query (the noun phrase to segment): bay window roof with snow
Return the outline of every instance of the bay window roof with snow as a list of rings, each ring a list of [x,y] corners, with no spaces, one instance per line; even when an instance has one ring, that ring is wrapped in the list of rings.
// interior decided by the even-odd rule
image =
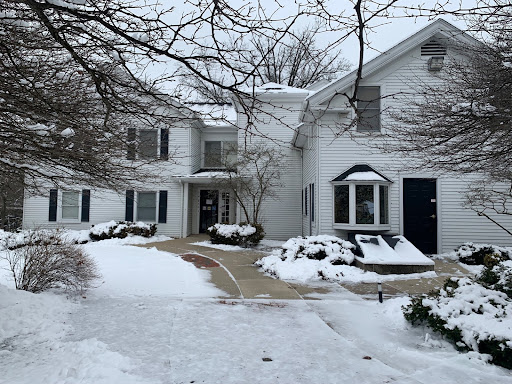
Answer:
[[[342,173],[331,181],[333,189],[333,228],[337,229],[352,230],[364,230],[385,231],[390,229],[389,210],[389,189],[391,180],[366,164],[357,164]]]

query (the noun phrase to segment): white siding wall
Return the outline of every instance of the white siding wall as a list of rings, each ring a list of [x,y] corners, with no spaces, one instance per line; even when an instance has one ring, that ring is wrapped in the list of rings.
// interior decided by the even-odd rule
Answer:
[[[320,143],[318,136],[319,128],[316,123],[309,128],[308,140],[303,150],[303,169],[302,192],[307,187],[308,199],[308,211],[306,216],[303,211],[302,219],[302,235],[318,235],[319,226],[320,214],[319,196],[318,161],[319,152],[318,150]],[[314,205],[315,209],[314,222],[310,221],[311,211],[311,195],[309,185],[313,183],[315,184],[314,200],[315,199]]]
[[[319,185],[321,227],[320,232],[345,236],[346,232],[333,229],[333,190],[330,181],[354,164],[366,163],[382,173],[393,181],[390,191],[391,233],[397,233],[401,231],[400,206],[402,192],[400,188],[400,169],[408,161],[395,155],[384,154],[365,145],[367,138],[354,132],[353,139],[348,138],[346,134],[334,140],[333,132],[337,132],[337,124],[349,122],[347,118],[341,119],[335,114],[321,117],[321,133],[319,157],[320,164]],[[438,178],[438,222],[440,237],[440,251],[449,251],[466,241],[484,242],[507,245],[512,245],[512,239],[503,231],[486,219],[478,216],[472,210],[462,208],[463,194],[467,182],[453,177],[444,176]],[[381,86],[381,95],[399,94],[401,92],[414,92],[414,87],[420,85],[423,80],[432,83],[440,80],[427,71],[427,58],[421,58],[419,48],[375,74],[364,79],[360,85]],[[398,106],[399,101],[392,98],[384,98],[381,102],[381,110]],[[341,107],[345,105],[343,98],[339,96],[331,102],[331,106],[336,105]],[[421,173],[415,174],[408,172],[407,177],[437,177]],[[384,116],[381,120],[384,129],[389,120]],[[307,161],[304,165],[311,166],[312,162]],[[509,225],[512,225],[512,220],[508,220]],[[309,172],[305,166],[305,174]]]
[[[239,130],[239,148],[243,148],[246,143],[249,145],[263,141],[271,145],[279,146],[285,156],[281,169],[281,181],[283,185],[277,192],[278,200],[267,200],[262,209],[261,220],[269,239],[286,239],[302,234],[301,199],[302,178],[301,171],[302,167],[300,151],[291,147],[290,143],[293,137],[294,129],[297,125],[302,99],[298,98],[294,100],[286,101],[281,100],[282,95],[273,99],[266,98],[261,107],[255,126],[250,130],[244,130],[245,122],[242,118],[238,122]],[[241,221],[246,220],[242,213]]]
[[[201,168],[201,131],[197,128],[191,128],[190,135],[190,160],[191,166],[190,173],[192,174],[197,171]]]
[[[164,180],[148,180],[133,189],[140,191],[153,191],[168,190],[167,224],[158,224],[158,233],[174,236],[180,236],[181,230],[181,185],[171,180],[172,175],[190,173],[191,168],[189,150],[190,125],[187,121],[177,122],[169,131],[169,152],[171,160],[158,162],[159,174]],[[49,206],[49,193],[50,187],[47,187],[48,192],[46,196],[32,196],[25,193],[24,206],[24,217],[23,224],[24,228],[43,227],[47,228],[56,227],[64,227],[72,229],[88,229],[92,225],[113,220],[125,220],[125,192],[120,192],[91,190],[90,219],[89,223],[74,222],[59,220],[59,212],[56,222],[48,222]],[[69,190],[81,190],[82,187],[71,186]],[[200,138],[195,148],[200,148]],[[60,197],[57,204],[61,204]]]

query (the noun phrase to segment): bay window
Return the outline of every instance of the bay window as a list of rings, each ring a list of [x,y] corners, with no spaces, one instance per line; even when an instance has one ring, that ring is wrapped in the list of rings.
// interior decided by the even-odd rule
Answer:
[[[366,181],[354,182],[347,181],[333,183],[334,228],[343,229],[351,229],[386,230],[390,228],[389,217],[389,182],[372,182]]]

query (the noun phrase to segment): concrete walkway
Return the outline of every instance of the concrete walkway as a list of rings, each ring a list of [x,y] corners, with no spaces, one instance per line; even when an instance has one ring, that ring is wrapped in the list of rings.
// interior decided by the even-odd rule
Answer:
[[[185,238],[146,244],[141,246],[150,248],[155,247],[160,250],[180,255],[184,259],[193,263],[199,268],[208,269],[211,273],[211,280],[216,286],[228,294],[223,298],[272,299],[303,299],[303,296],[314,293],[326,293],[330,291],[329,286],[336,287],[335,283],[326,283],[319,287],[290,283],[267,276],[252,264],[266,254],[254,250],[232,251],[226,251],[198,245],[192,243],[210,240],[207,235],[193,235]],[[382,284],[384,296],[387,297],[422,294],[441,287],[446,279],[452,276],[462,276],[468,274],[467,270],[454,263],[436,260],[435,271],[439,277],[389,281]],[[341,283],[340,285],[352,292],[369,299],[375,299],[377,295],[377,283]]]
[[[190,257],[187,255],[195,254],[212,259],[220,265],[207,267],[204,262],[198,260],[197,264],[204,264],[201,268],[207,268],[211,273],[211,281],[229,295],[225,298],[274,299],[302,299],[301,295],[289,284],[281,280],[274,279],[263,274],[252,264],[258,259],[265,255],[261,252],[249,250],[239,251],[225,251],[193,244],[192,243],[209,240],[208,235],[193,235],[185,238],[147,244],[143,247],[155,247],[160,250]]]

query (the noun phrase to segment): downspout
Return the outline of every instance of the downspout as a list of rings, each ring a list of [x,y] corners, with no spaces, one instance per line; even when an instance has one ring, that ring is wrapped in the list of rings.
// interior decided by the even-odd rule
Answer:
[[[315,124],[317,128],[316,130],[317,142],[317,170],[315,183],[317,190],[315,194],[315,199],[317,199],[318,203],[315,203],[316,211],[316,235],[320,234],[321,217],[320,194],[321,187],[320,183],[321,177],[320,173],[321,169],[320,164],[321,164],[320,159],[321,153],[320,149],[321,149],[320,141],[321,136],[320,132],[321,126],[317,121]]]
[[[181,205],[180,203],[181,209],[181,213],[180,218],[181,216],[180,223],[180,238],[184,238],[183,226],[184,216],[184,186],[181,179],[179,179],[179,183],[181,187]]]

